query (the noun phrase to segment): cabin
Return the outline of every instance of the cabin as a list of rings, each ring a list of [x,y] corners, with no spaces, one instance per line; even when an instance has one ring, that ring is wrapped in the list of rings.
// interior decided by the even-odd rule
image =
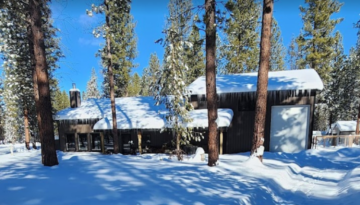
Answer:
[[[71,101],[71,107],[58,112],[54,117],[58,124],[58,129],[59,135],[58,146],[59,150],[66,151],[83,151],[104,152],[106,148],[113,148],[111,103],[109,99],[89,99],[83,102],[72,102],[80,99],[77,97],[80,92],[74,88],[70,93]],[[166,121],[166,115],[168,112],[163,104],[156,107],[156,101],[151,97],[124,97],[115,99],[117,124],[120,152],[126,154],[134,153],[136,150],[140,152],[153,152],[161,149],[173,139],[174,135],[171,131],[171,127]],[[186,124],[184,126],[193,128],[195,135],[202,135],[206,137],[206,132],[208,124],[206,108],[205,109],[192,110],[189,114],[193,121]],[[219,130],[225,130],[231,123],[233,114],[231,109],[218,109],[218,124]],[[202,140],[201,143],[195,142],[193,143],[206,148],[205,144],[208,140]],[[222,132],[219,132],[219,138],[222,138]]]
[[[266,151],[277,152],[285,152],[292,153],[311,148],[314,113],[317,91],[323,90],[323,84],[317,72],[312,69],[304,69],[302,70],[290,70],[269,72],[268,77],[268,88],[267,99],[266,118],[264,134],[265,138],[264,145]],[[231,126],[227,130],[224,140],[224,153],[231,153],[246,152],[251,150],[256,105],[257,73],[244,73],[242,74],[220,75],[216,77],[216,83],[218,98],[218,108],[227,108],[232,110],[234,114]],[[200,77],[187,87],[191,93],[191,101],[195,109],[202,109],[206,108],[206,96],[205,77]]]
[[[335,135],[355,135],[356,130],[356,126],[357,122],[355,121],[336,121],[331,127],[333,128],[330,130],[330,134]]]
[[[294,70],[269,72],[266,120],[266,124],[264,132],[265,138],[264,146],[266,151],[296,152],[310,148],[311,144],[314,111],[317,91],[323,90],[323,84],[318,74],[312,68],[303,70]],[[218,142],[220,154],[246,152],[251,150],[254,123],[257,79],[257,73],[246,73],[242,74],[222,75],[216,76],[216,83],[218,98]],[[110,99],[91,99],[81,102],[79,89],[73,88],[70,92],[71,107],[60,111],[53,118],[58,124],[59,133],[58,148],[63,151],[92,151],[104,152],[105,146],[113,143],[112,134],[112,121],[110,103]],[[115,99],[120,153],[130,153],[135,149],[141,152],[148,150],[155,152],[173,139],[174,135],[165,119],[167,111],[164,105],[157,105],[153,97],[124,97]],[[205,77],[200,77],[188,86],[190,94],[190,100],[195,109],[189,113],[193,121],[184,126],[193,128],[195,134],[204,135],[204,140],[191,142],[195,145],[203,147],[207,152],[207,130],[208,122],[207,117]]]

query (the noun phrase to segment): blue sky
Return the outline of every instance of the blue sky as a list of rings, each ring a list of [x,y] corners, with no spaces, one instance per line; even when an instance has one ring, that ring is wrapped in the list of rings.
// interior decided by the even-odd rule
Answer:
[[[101,72],[101,64],[100,59],[95,57],[96,52],[102,47],[103,39],[96,39],[91,33],[93,28],[103,23],[104,19],[99,14],[89,18],[84,11],[91,8],[91,3],[98,3],[98,0],[54,0],[51,6],[53,13],[53,17],[55,26],[60,29],[61,47],[66,58],[61,59],[60,68],[56,74],[60,82],[60,89],[68,91],[74,82],[81,92],[86,90],[86,84],[90,77],[92,68],[95,68],[98,75],[99,85],[102,81]],[[154,41],[163,37],[162,33],[165,23],[165,17],[167,14],[167,8],[168,0],[133,0],[131,12],[137,25],[136,30],[138,55],[134,62],[139,66],[133,69],[132,73],[137,72],[140,76],[144,67],[147,67],[151,52],[156,53],[161,60],[163,56],[163,48],[160,44],[155,44]],[[276,18],[281,29],[284,46],[288,47],[292,37],[298,35],[302,26],[302,21],[300,15],[299,6],[305,2],[304,0],[275,0],[274,9],[274,17]],[[344,17],[344,21],[335,28],[342,33],[344,48],[346,53],[356,44],[357,36],[356,37],[357,30],[352,27],[360,18],[360,0],[343,0],[344,4],[339,14],[332,15],[332,18]],[[205,1],[193,0],[194,5],[202,4]]]

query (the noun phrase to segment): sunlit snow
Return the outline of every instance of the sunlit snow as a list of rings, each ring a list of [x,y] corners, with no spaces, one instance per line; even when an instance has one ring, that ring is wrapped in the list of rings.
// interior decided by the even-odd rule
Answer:
[[[323,84],[318,74],[315,70],[311,69],[304,69],[302,70],[295,70],[277,71],[269,72],[268,87],[268,91],[293,90],[323,90]],[[246,73],[226,75],[220,75],[216,76],[216,88],[218,94],[227,93],[255,92],[257,88],[257,78],[258,72],[252,73]],[[203,76],[198,78],[192,83],[188,86],[188,90],[193,94],[206,94],[206,90],[205,77]]]
[[[207,167],[207,154],[205,154],[205,161],[201,161],[201,157],[190,155],[184,157],[184,161],[180,162],[174,157],[163,154],[123,155],[103,155],[99,153],[71,152],[58,152],[59,166],[45,167],[41,164],[40,150],[25,151],[22,145],[16,145],[14,155],[10,154],[9,145],[0,145],[0,189],[1,197],[0,204],[138,204],[146,204],[150,205],[161,204],[275,204],[358,204],[360,200],[360,148],[322,148],[315,150],[308,150],[293,154],[289,154],[278,152],[273,153],[265,152],[263,165],[257,158],[249,158],[249,153],[220,155],[218,167]]]

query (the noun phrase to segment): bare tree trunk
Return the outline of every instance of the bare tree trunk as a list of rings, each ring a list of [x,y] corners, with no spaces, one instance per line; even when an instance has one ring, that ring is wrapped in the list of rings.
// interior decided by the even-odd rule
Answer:
[[[48,76],[48,68],[45,51],[44,36],[42,28],[42,18],[41,10],[42,4],[46,4],[48,2],[45,0],[29,0],[29,6],[30,12],[32,37],[34,49],[35,65],[39,98],[38,104],[41,109],[37,109],[37,113],[39,114],[41,119],[39,124],[41,140],[42,159],[42,163],[46,166],[51,166],[58,165],[58,161],[55,148],[54,131],[50,93],[50,90]]]
[[[360,119],[360,105],[359,103],[358,113],[356,127],[356,133],[355,131],[356,135],[359,135],[359,131]],[[355,143],[358,144],[359,144],[359,137],[356,137],[355,139]]]
[[[179,152],[180,150],[180,142],[181,134],[180,133],[176,133],[176,148]]]
[[[106,7],[106,25],[108,29],[106,39],[107,48],[108,68],[108,72],[109,82],[110,92],[111,106],[112,116],[113,130],[112,128],[114,147],[114,152],[115,154],[119,153],[119,142],[117,130],[116,108],[115,105],[114,86],[114,81],[112,63],[111,45],[110,42],[110,28],[109,9],[109,5],[108,5],[106,0],[104,0],[104,3]]]
[[[42,108],[40,107],[39,102],[39,93],[37,80],[36,69],[35,58],[34,51],[33,36],[32,32],[31,23],[27,28],[28,41],[30,53],[29,52],[31,65],[30,69],[32,70],[33,83],[33,87],[35,104],[37,119],[38,124],[38,128],[40,131],[41,121],[40,112],[36,111]],[[40,141],[40,143],[42,138],[40,133],[39,132]],[[34,135],[34,142],[36,141],[35,138],[35,132]]]
[[[217,125],[216,121],[218,116],[217,115],[217,101],[216,86],[215,65],[216,55],[215,57],[216,43],[216,38],[215,15],[215,0],[205,0],[205,6],[206,12],[205,16],[206,30],[206,95],[208,114],[208,126],[209,136],[208,147],[209,151],[208,156],[208,166],[216,166],[219,155],[218,150],[217,129]]]
[[[252,147],[251,154],[257,156],[262,162],[264,147],[263,148],[264,139],[265,122],[266,114],[267,96],[268,78],[268,74],[270,58],[271,42],[270,43],[271,35],[271,30],[273,7],[273,0],[264,0],[263,3],[262,32],[261,30],[260,56],[257,87],[257,91],[256,106],[254,128],[253,144]]]
[[[30,140],[29,125],[28,114],[28,110],[26,106],[24,109],[24,124],[25,140],[25,145],[28,150],[30,150]]]

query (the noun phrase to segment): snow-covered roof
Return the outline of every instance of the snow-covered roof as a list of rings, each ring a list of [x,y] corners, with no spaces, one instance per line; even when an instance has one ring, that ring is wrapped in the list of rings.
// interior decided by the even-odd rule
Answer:
[[[117,125],[118,129],[160,129],[167,128],[172,127],[166,123],[165,114],[166,116],[167,111],[153,112],[143,112],[143,110],[139,111],[139,110],[126,117],[123,115],[117,115]],[[207,109],[201,109],[199,110],[193,110],[189,112],[190,117],[193,121],[185,125],[186,127],[197,128],[208,128],[208,122]],[[218,119],[217,121],[218,127],[229,127],[231,123],[233,116],[233,111],[230,109],[218,109]],[[95,124],[93,130],[112,130],[112,117],[108,118],[106,117]]]
[[[338,122],[334,123],[334,129],[336,129],[340,131],[340,132],[349,131],[355,131],[356,129],[356,121],[336,121]]]
[[[313,69],[303,69],[301,70],[295,70],[277,71],[269,72],[268,87],[268,91],[293,90],[323,90],[323,84],[317,72]],[[253,92],[255,92],[257,87],[257,80],[258,72],[252,73],[244,73],[238,74],[220,75],[216,76],[217,94],[226,93]],[[206,80],[204,76],[198,78],[192,83],[188,86],[188,90],[193,94],[206,94]]]
[[[156,106],[156,101],[151,97],[124,97],[115,99],[117,118],[117,125],[118,129],[161,129],[167,127],[165,117],[167,110],[163,104]],[[77,108],[69,108],[59,111],[54,117],[55,120],[79,120],[100,119],[94,126],[95,130],[100,130],[112,129],[112,119],[110,99],[89,99],[82,102],[81,106]],[[189,127],[207,127],[207,110],[194,110],[190,112],[190,117],[195,120],[187,125]],[[227,127],[230,125],[233,115],[232,109],[218,109],[218,127]]]

